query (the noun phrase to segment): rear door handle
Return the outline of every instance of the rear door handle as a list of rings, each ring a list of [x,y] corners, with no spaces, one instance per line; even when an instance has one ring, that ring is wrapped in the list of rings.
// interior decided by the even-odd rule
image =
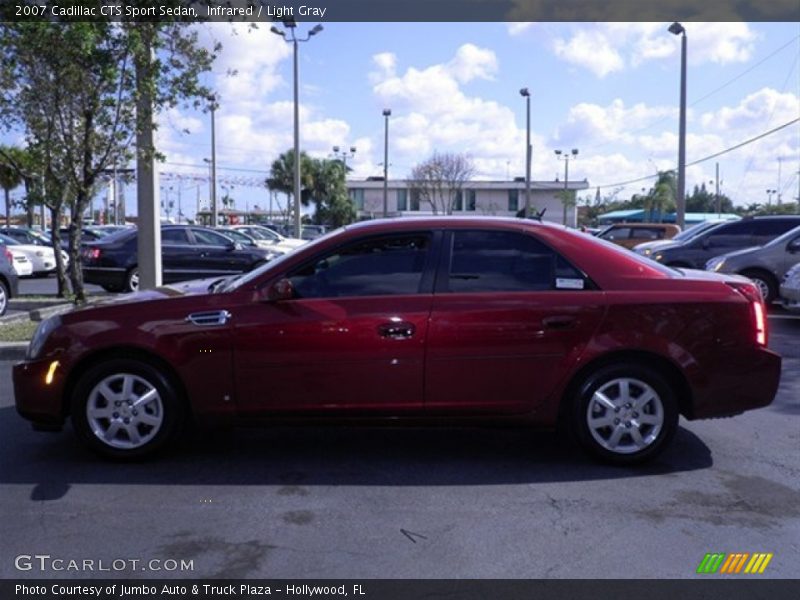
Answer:
[[[386,323],[378,326],[378,332],[381,337],[393,339],[406,339],[412,337],[415,332],[415,327],[412,323],[406,322],[394,322],[390,323]]]
[[[543,319],[542,323],[545,329],[556,330],[566,330],[575,328],[576,318],[569,316],[554,316],[552,317],[548,317]]]

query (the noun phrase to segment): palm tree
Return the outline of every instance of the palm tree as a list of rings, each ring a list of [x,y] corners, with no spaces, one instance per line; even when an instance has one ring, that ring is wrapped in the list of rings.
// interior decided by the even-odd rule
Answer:
[[[11,208],[10,191],[22,184],[23,180],[22,176],[14,166],[4,159],[4,155],[9,155],[13,157],[15,161],[22,158],[19,153],[23,152],[19,148],[3,146],[0,155],[0,187],[4,189],[5,203],[6,227],[10,227],[10,216]]]
[[[292,196],[294,192],[294,174],[295,162],[293,150],[288,150],[280,155],[271,165],[270,174],[266,181],[269,188],[275,190],[285,193],[288,196]],[[301,152],[300,157],[301,185],[301,200],[304,200],[302,190],[308,189],[313,185],[312,166],[312,161],[305,152]],[[307,197],[305,201],[307,204]]]

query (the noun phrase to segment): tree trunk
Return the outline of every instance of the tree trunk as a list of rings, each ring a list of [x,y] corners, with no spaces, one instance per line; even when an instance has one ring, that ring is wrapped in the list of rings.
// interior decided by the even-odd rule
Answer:
[[[69,264],[69,268],[68,273],[76,304],[84,304],[86,301],[80,258],[80,246],[83,222],[83,213],[86,206],[87,199],[85,190],[82,190],[77,193],[76,201],[71,210],[71,224],[69,230],[68,248]]]
[[[6,221],[5,225],[7,228],[10,227],[10,190],[4,187],[5,201],[5,205]]]
[[[60,206],[56,208],[50,207],[51,229],[51,235],[56,263],[56,273],[58,289],[57,294],[59,298],[65,298],[68,292],[68,287],[63,258],[61,253],[59,225],[60,225],[61,210]]]

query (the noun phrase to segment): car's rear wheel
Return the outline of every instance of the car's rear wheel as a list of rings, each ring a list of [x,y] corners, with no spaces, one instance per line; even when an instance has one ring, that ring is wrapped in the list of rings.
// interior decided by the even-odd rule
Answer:
[[[8,305],[8,302],[10,295],[9,291],[4,281],[0,280],[0,317],[6,313]]]
[[[750,279],[758,288],[766,305],[770,304],[776,299],[778,292],[778,286],[777,282],[772,275],[764,271],[758,270],[746,270],[740,274]]]
[[[578,389],[578,393],[573,402],[571,424],[578,441],[587,452],[605,461],[621,465],[640,463],[653,458],[663,451],[676,431],[678,419],[678,409],[675,394],[669,382],[657,371],[649,367],[635,363],[623,363],[601,368],[589,375]]]
[[[125,359],[113,359],[94,366],[82,376],[77,384],[72,398],[71,413],[73,425],[79,437],[93,450],[107,457],[118,459],[135,459],[150,455],[160,450],[176,437],[183,423],[183,408],[175,388],[168,376],[155,367],[145,362]]]
[[[139,288],[139,271],[138,267],[133,267],[127,272],[125,281],[125,285],[124,292],[137,292]]]

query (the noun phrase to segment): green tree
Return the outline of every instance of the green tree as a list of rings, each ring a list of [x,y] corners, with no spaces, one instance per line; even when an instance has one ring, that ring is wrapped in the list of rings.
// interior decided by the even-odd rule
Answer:
[[[352,200],[349,196],[346,188],[345,169],[344,164],[339,160],[316,159],[312,161],[312,184],[310,188],[311,199],[316,205],[314,220],[317,224],[325,224],[332,227],[339,227],[353,222],[356,217],[356,210]]]
[[[0,128],[24,131],[29,145],[40,149],[48,194],[60,195],[66,202],[71,218],[69,242],[69,278],[77,303],[85,300],[79,253],[83,216],[107,168],[114,162],[124,164],[133,158],[132,146],[136,131],[135,107],[142,91],[151,93],[155,111],[191,101],[198,107],[210,96],[209,90],[200,83],[200,74],[208,70],[219,47],[207,51],[199,46],[196,31],[187,24],[173,21],[113,23],[99,20],[88,22],[53,22],[37,21],[0,24],[0,42],[4,59],[0,69]],[[139,69],[138,78],[136,66],[150,62],[146,40],[151,40],[156,59],[151,69]],[[157,6],[161,4],[147,0],[137,4]],[[54,242],[58,220],[54,219]]]
[[[19,161],[21,151],[18,147],[0,147],[0,187],[4,189],[5,211],[5,223],[7,228],[10,224],[11,206],[10,192],[22,184],[23,180],[19,172],[15,166],[15,157]]]

